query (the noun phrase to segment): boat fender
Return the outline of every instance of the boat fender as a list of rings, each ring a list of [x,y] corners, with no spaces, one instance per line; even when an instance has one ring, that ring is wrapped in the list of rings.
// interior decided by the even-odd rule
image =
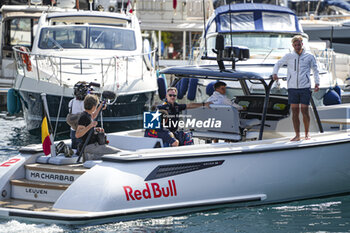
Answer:
[[[196,96],[197,87],[198,83],[198,79],[196,78],[191,78],[189,82],[188,92],[187,97],[188,100],[194,100]]]
[[[341,99],[341,88],[337,85],[333,88],[334,92],[335,90]]]
[[[26,64],[27,71],[31,71],[32,69],[32,65],[30,59],[29,51],[27,47],[22,46],[18,49],[24,53],[21,53],[21,58],[24,64]]]
[[[206,93],[209,97],[210,96],[213,94],[214,90],[214,84],[218,81],[214,81],[212,82],[211,82],[207,85],[206,89]]]
[[[160,74],[162,75],[159,75],[157,79],[158,89],[158,94],[160,99],[162,100],[166,97],[167,83],[166,79],[164,74]]]
[[[17,104],[16,113],[19,113],[22,109],[21,101],[21,97],[19,92],[16,92],[17,98]]]
[[[15,89],[12,88],[8,90],[7,95],[7,110],[10,115],[12,115],[18,113],[20,110],[20,102],[19,98],[18,93]]]
[[[178,95],[181,96],[181,100],[183,97],[186,93],[188,89],[189,82],[189,78],[182,78],[179,85],[180,87],[180,89],[178,89]]]
[[[153,67],[153,63],[151,55],[151,47],[150,43],[148,39],[145,39],[143,42],[143,54],[144,52],[143,58],[147,68],[147,70],[151,70],[155,67]]]
[[[182,99],[183,97],[184,96],[180,94],[180,90],[182,79],[178,82],[177,82],[175,86],[178,91],[177,90],[178,94],[177,92],[177,97],[178,99]]]
[[[342,104],[341,103],[341,99],[339,95],[338,96],[337,92],[332,89],[329,89],[327,93],[324,95],[323,100],[323,104],[327,106],[328,105]]]

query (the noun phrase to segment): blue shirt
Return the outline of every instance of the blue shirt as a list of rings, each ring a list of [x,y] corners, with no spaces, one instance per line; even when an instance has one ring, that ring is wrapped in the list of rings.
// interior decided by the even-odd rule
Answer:
[[[156,107],[160,110],[161,109],[167,110],[169,117],[168,116],[169,121],[176,122],[179,120],[179,115],[181,112],[181,111],[186,109],[186,104],[179,104],[175,102],[174,105],[171,104],[167,102],[165,102],[161,105],[159,105]],[[171,127],[167,128],[172,132],[173,132],[177,131],[178,127],[178,124],[171,124]],[[175,125],[177,126],[174,126]]]
[[[146,137],[161,138],[165,147],[168,147],[172,145],[176,140],[173,134],[169,130],[163,129],[146,129],[145,132],[144,136]]]

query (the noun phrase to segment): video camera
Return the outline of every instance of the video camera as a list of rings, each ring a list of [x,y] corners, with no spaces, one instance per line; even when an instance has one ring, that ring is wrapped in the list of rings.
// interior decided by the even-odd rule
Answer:
[[[84,81],[80,81],[74,85],[74,96],[75,96],[77,100],[84,100],[85,96],[89,94],[99,94],[94,92],[94,88],[93,87],[99,88],[101,84],[92,82],[89,83]]]

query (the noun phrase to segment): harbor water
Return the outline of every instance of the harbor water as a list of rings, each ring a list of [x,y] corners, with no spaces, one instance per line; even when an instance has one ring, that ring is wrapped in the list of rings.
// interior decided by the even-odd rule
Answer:
[[[350,232],[350,195],[341,196],[284,203],[244,208],[225,208],[208,211],[190,213],[185,215],[143,219],[124,222],[120,222],[91,226],[73,226],[50,224],[43,224],[10,219],[0,218],[0,232],[29,232],[33,233],[40,232],[144,232]],[[15,117],[13,118],[0,118],[0,162],[5,160],[17,154],[20,147],[26,145],[41,142],[40,136],[31,136],[26,130],[25,120],[21,117]]]

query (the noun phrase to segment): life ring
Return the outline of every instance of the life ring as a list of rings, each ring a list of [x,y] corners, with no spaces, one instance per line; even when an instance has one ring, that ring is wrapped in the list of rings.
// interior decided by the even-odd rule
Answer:
[[[27,47],[22,46],[19,48],[21,52],[21,58],[24,64],[26,64],[27,71],[32,71],[32,65],[30,59],[29,51]]]

